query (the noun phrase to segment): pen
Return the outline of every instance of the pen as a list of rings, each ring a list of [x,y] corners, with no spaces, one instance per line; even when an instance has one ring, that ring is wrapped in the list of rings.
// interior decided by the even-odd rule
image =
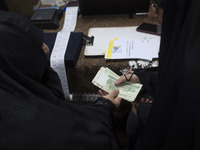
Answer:
[[[133,70],[134,66],[133,64],[128,71],[124,74],[124,76],[127,82],[129,82],[131,79],[133,75],[132,68]],[[127,75],[130,73],[128,72],[132,72],[132,73],[129,79],[128,80]]]
[[[62,9],[63,13],[66,9],[66,6]]]
[[[126,75],[133,70],[134,66],[133,64],[130,68],[125,74]]]
[[[143,12],[139,13],[133,13],[133,15],[147,15],[149,13],[147,12]]]

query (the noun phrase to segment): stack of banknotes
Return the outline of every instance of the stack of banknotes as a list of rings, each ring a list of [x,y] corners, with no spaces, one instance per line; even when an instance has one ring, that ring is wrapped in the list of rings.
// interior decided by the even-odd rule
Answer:
[[[130,102],[133,102],[137,96],[140,91],[142,87],[142,84],[138,83],[136,83],[126,82],[118,86],[115,86],[115,81],[116,81],[121,77],[115,73],[108,68],[102,67],[101,67],[92,81],[93,84],[103,90],[109,93],[113,91],[115,89],[119,89],[119,93],[118,97],[122,97],[121,98]]]

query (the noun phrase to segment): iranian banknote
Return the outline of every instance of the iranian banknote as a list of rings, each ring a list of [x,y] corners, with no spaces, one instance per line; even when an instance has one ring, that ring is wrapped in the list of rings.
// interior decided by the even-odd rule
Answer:
[[[92,81],[92,83],[101,89],[109,93],[115,89],[119,89],[119,93],[118,97],[120,97],[130,102],[134,101],[142,87],[142,84],[138,83],[125,82],[119,86],[115,86],[114,82],[120,78],[121,77],[109,69],[104,67],[101,67]]]

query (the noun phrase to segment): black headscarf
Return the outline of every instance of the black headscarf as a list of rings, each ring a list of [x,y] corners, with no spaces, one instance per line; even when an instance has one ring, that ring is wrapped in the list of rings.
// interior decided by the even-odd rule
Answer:
[[[161,8],[165,7],[164,6],[164,0],[154,0],[157,5]]]
[[[160,52],[159,63],[158,85],[156,94],[148,120],[143,135],[141,147],[142,150],[200,150],[200,104],[199,100],[200,94],[200,66],[199,68],[200,61],[199,57],[200,55],[200,33],[199,29],[200,25],[200,0],[164,0],[164,13],[162,27],[162,32]]]
[[[19,15],[8,12],[0,11],[0,98],[0,149],[27,150],[56,150],[66,150],[74,149],[72,150],[106,149],[104,150],[118,149],[112,115],[112,111],[115,106],[109,101],[103,101],[107,103],[99,104],[93,104],[85,106],[77,105],[64,101],[64,98],[59,78],[55,72],[48,66],[45,54],[42,49],[42,31],[34,26],[28,19]]]
[[[4,0],[1,0],[0,3],[0,10],[8,10],[7,6]]]

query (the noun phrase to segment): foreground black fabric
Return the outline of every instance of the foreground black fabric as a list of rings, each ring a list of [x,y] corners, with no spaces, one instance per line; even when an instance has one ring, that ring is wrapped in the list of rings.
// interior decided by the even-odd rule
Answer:
[[[141,137],[143,129],[151,109],[152,103],[139,103],[138,107],[137,108],[137,118],[136,115],[131,110],[128,116],[127,123],[127,131],[128,149],[131,150],[138,150],[140,146],[141,141]],[[140,81],[143,85],[143,88],[140,94],[140,96],[138,96],[138,101],[139,101],[141,97],[148,98],[153,101],[155,95],[155,91],[157,86],[157,76],[158,74],[157,67],[154,68],[140,69],[135,70],[134,73],[139,77]]]
[[[4,0],[1,0],[0,3],[0,10],[8,10],[7,6]]]
[[[140,145],[142,150],[199,150],[200,148],[200,109],[200,104],[199,100],[200,94],[200,66],[199,68],[200,60],[199,58],[200,54],[200,18],[199,20],[200,12],[200,0],[164,0],[164,15],[162,27],[162,34],[160,51],[158,77],[158,82],[156,94],[152,107],[142,138],[142,144]]]
[[[85,150],[103,150],[118,150],[118,144],[115,135],[115,130],[113,122],[112,113],[114,106],[111,102],[101,98],[97,101],[106,101],[106,103],[94,104],[86,105],[82,106],[70,103],[65,101],[58,76],[47,64],[46,56],[41,48],[42,46],[42,31],[33,26],[27,19],[21,16],[11,13],[0,11],[0,98],[0,149],[27,150]]]
[[[158,4],[159,7],[162,8],[164,7],[164,0],[154,0],[156,4]]]

